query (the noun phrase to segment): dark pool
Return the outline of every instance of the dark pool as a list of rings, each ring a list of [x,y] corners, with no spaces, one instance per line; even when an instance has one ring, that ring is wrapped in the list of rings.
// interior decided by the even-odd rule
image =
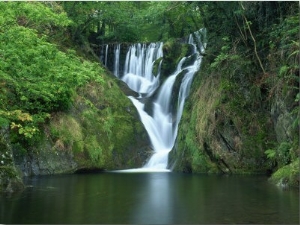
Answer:
[[[27,187],[25,191],[17,195],[8,196],[4,195],[0,196],[0,223],[23,223],[39,224],[43,223],[78,224],[85,223],[104,224],[187,224],[299,224],[299,190],[284,191],[268,183],[266,176],[228,176],[206,175],[190,175],[170,172],[158,173],[108,173],[46,176],[35,177],[25,180]]]

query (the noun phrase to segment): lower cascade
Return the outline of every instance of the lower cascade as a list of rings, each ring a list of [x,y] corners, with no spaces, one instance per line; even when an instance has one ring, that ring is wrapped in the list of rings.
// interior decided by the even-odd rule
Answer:
[[[126,170],[127,171],[171,171],[168,169],[168,155],[174,145],[176,138],[179,124],[183,110],[186,97],[187,98],[194,75],[199,70],[202,59],[202,55],[206,46],[204,40],[206,32],[205,28],[190,34],[186,42],[191,46],[192,50],[189,55],[182,58],[179,62],[175,71],[167,77],[164,82],[160,85],[161,65],[163,58],[163,43],[138,44],[132,44],[129,48],[126,55],[125,62],[120,63],[120,43],[114,48],[114,75],[126,83],[130,89],[138,93],[139,97],[128,96],[138,111],[141,120],[145,127],[150,139],[152,147],[154,153],[146,164],[142,168]],[[177,102],[176,109],[172,105],[172,96],[174,96],[174,83],[181,78],[179,88],[176,89]],[[152,73],[155,61],[160,61],[157,70],[156,74]],[[104,62],[107,62],[107,44]],[[123,70],[120,70],[120,65],[124,65]],[[146,111],[151,107],[151,112]],[[147,107],[144,106],[147,101]],[[123,71],[122,75],[119,71]]]

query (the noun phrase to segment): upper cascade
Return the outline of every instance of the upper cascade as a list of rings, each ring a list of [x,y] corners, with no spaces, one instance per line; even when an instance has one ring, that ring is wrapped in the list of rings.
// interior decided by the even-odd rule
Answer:
[[[154,171],[160,170],[165,171],[168,166],[168,154],[173,148],[176,138],[179,124],[183,111],[185,100],[188,96],[193,78],[195,74],[200,68],[202,57],[206,47],[206,29],[204,28],[189,35],[186,43],[192,46],[191,54],[182,58],[179,62],[175,71],[167,77],[164,83],[160,84],[160,76],[162,59],[159,63],[156,74],[153,73],[153,67],[155,62],[159,59],[163,58],[163,43],[139,44],[141,43],[133,44],[128,48],[125,61],[120,63],[120,43],[114,48],[114,75],[125,82],[131,89],[139,94],[139,97],[128,96],[137,109],[139,113],[142,122],[149,135],[154,153],[143,169]],[[178,98],[176,108],[172,105],[173,87],[180,74],[180,87],[178,91],[175,95]],[[151,105],[152,111],[150,114],[145,108],[145,99],[147,99],[147,104]],[[185,64],[186,59],[190,59],[192,63]],[[107,59],[107,47],[104,61],[105,63]],[[120,73],[120,68],[123,64],[123,73]]]
[[[159,85],[160,68],[158,70],[158,74],[153,74],[153,66],[155,61],[160,58],[163,57],[163,53],[162,49],[163,43],[161,42],[159,43],[152,43],[147,46],[146,44],[139,44],[141,43],[131,45],[128,50],[126,56],[123,75],[117,74],[114,75],[118,77],[122,80],[134,91],[141,94],[148,94],[153,92]],[[116,72],[120,62],[117,62],[120,57],[119,56],[120,52],[115,52],[115,70]]]

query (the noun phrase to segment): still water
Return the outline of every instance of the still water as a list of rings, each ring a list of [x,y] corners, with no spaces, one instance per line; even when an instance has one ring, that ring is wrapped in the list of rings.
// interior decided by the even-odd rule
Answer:
[[[253,223],[266,224],[299,224],[299,195],[298,190],[291,191],[284,191],[268,183],[265,176],[228,176],[206,175],[190,175],[170,172],[152,173],[109,173],[45,176],[35,177],[25,180],[27,187],[25,191],[17,195],[9,196],[0,196],[0,223],[29,223],[33,224],[50,223],[65,223],[124,224],[192,224],[226,224],[230,223],[249,224]]]

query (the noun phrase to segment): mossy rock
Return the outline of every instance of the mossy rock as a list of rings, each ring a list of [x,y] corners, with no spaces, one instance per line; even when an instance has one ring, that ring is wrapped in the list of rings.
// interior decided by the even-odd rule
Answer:
[[[186,102],[186,104],[179,127],[177,141],[178,161],[181,161],[180,167],[185,168],[184,163],[191,169],[191,171],[197,173],[201,172],[218,173],[250,174],[265,173],[269,169],[269,165],[265,161],[265,156],[264,152],[267,147],[264,140],[272,140],[272,134],[268,134],[268,119],[263,112],[250,113],[248,107],[243,107],[244,102],[242,97],[238,98],[231,90],[233,85],[230,81],[218,76],[205,76],[205,71],[200,71],[195,78],[190,95]],[[181,160],[183,152],[185,158]],[[224,102],[224,96],[228,97]]]
[[[14,166],[0,166],[0,192],[7,192],[11,193],[13,192],[22,191],[25,187]]]
[[[280,187],[284,188],[288,188],[292,187],[299,188],[299,158],[293,162],[287,165],[282,167],[275,172],[269,179],[270,181]]]
[[[10,142],[9,141],[9,133],[7,128],[5,129],[0,129],[0,192],[10,192],[10,193],[23,190],[24,189],[24,185],[21,178],[20,177],[16,170],[16,169],[14,165],[13,159]]]
[[[72,173],[78,170],[99,170],[124,169],[142,166],[147,156],[141,153],[146,146],[149,146],[149,140],[145,129],[139,119],[138,113],[132,103],[120,89],[113,79],[103,75],[105,79],[105,83],[101,84],[92,81],[84,86],[77,89],[73,96],[73,102],[68,111],[52,113],[48,123],[43,125],[41,129],[41,139],[33,145],[26,146],[21,143],[12,143],[16,168],[25,176],[68,173]]]
[[[183,44],[175,40],[170,40],[163,45],[163,51],[164,55],[162,63],[161,72],[163,78],[168,76],[172,74],[176,69],[176,67],[179,62],[182,58],[188,54],[189,50],[189,48],[187,44]]]

